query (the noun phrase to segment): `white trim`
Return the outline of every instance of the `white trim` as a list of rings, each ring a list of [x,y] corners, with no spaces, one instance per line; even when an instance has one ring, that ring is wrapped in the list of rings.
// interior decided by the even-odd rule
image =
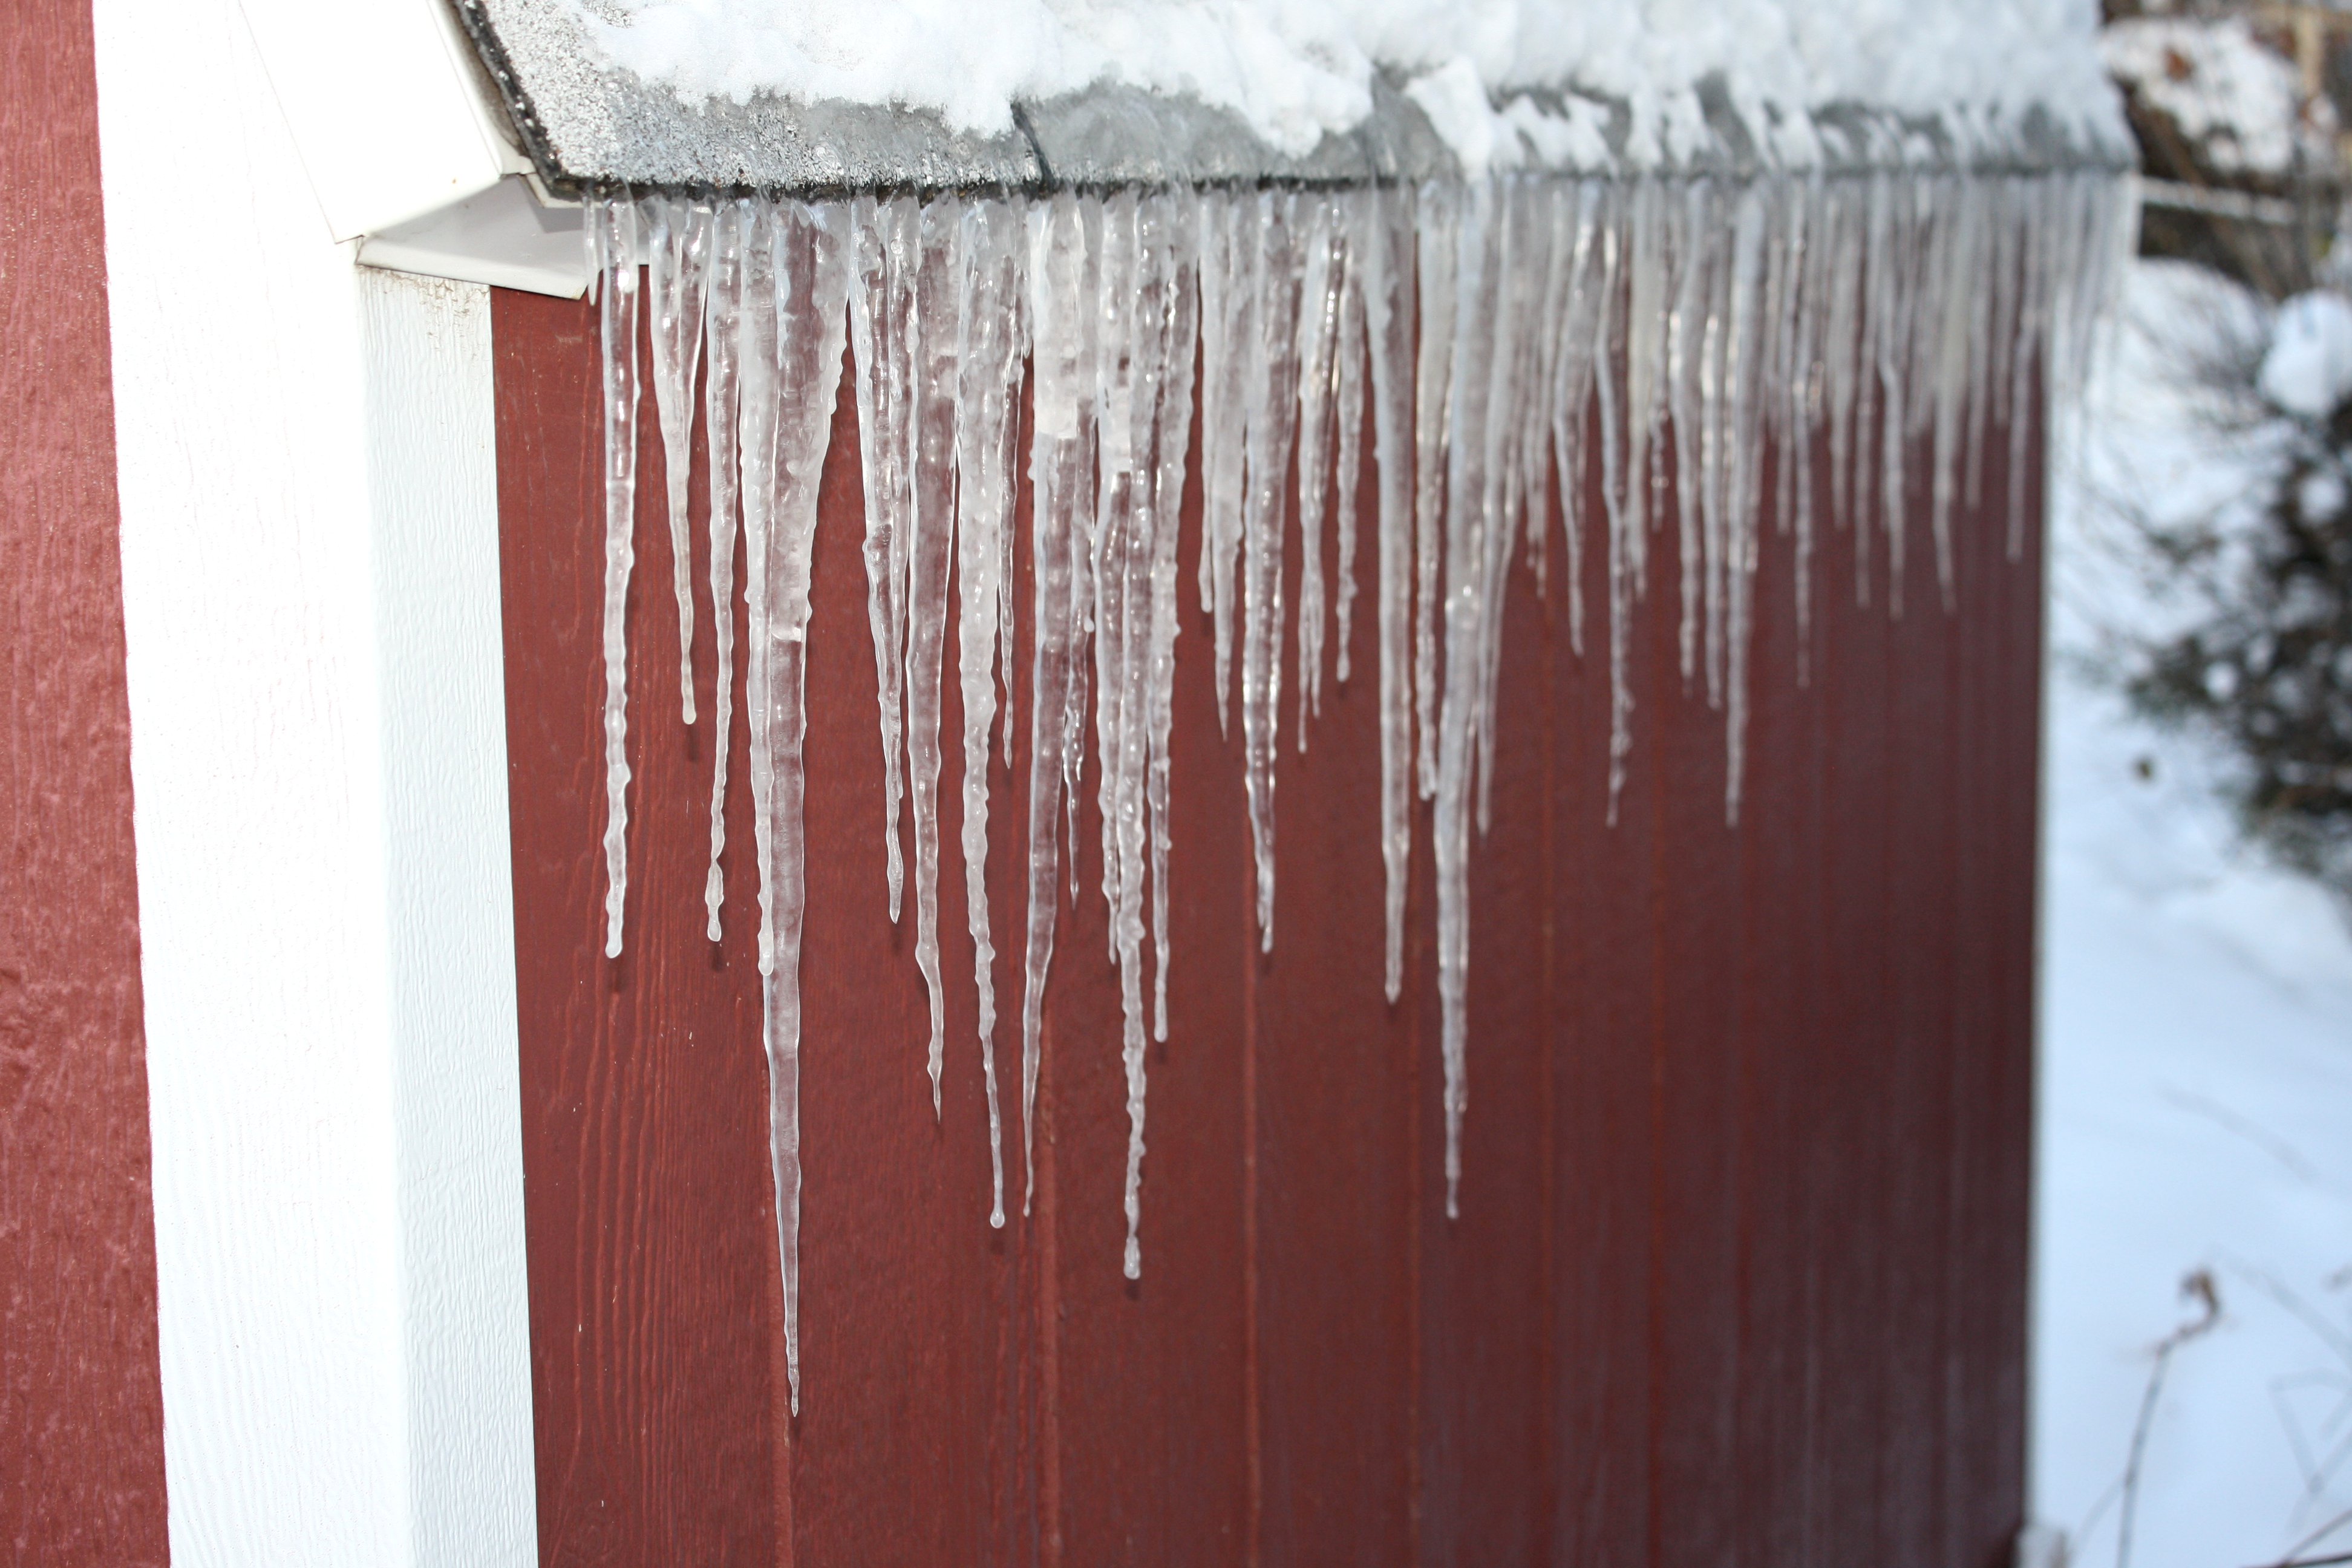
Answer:
[[[444,0],[240,0],[243,11],[334,239],[348,240],[404,223],[488,189],[507,174],[528,170],[467,39]]]
[[[584,292],[588,277],[583,242],[583,209],[580,205],[556,206],[541,202],[523,175],[511,175],[482,192],[413,221],[368,237],[360,243],[357,258],[366,266],[523,289],[562,298],[576,298]]]
[[[95,0],[136,816],[171,1544],[176,1568],[457,1563],[530,1568],[536,1553],[488,292],[479,286],[426,282],[362,268],[330,237],[236,0]]]

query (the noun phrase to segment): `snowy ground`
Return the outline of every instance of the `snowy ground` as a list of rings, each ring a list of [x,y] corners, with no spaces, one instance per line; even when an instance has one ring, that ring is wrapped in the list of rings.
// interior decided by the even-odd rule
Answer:
[[[2126,329],[2094,384],[2087,458],[2058,520],[2050,728],[2032,1478],[2035,1515],[2070,1536],[2074,1564],[2116,1562],[2120,1484],[2159,1342],[2201,1312],[2180,1287],[2192,1270],[2210,1269],[2223,1310],[2212,1330],[2180,1345],[2148,1426],[2131,1563],[2138,1568],[2247,1568],[2282,1557],[2352,1552],[2352,942],[2340,910],[2315,888],[2242,846],[2214,790],[2226,762],[2192,739],[2150,728],[2086,668],[2110,654],[2114,633],[2155,626],[2179,612],[2126,565],[2113,503],[2192,509],[2241,486],[2259,437],[2198,436],[2179,354],[2231,317],[2260,325],[2252,306],[2181,268],[2142,263],[2131,281]]]

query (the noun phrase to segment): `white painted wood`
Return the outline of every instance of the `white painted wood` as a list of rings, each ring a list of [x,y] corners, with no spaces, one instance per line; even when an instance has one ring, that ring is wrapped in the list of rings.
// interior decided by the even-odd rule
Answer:
[[[242,6],[333,237],[341,241],[390,227],[487,190],[505,174],[528,169],[464,36],[445,0],[242,0]]]
[[[525,1568],[536,1556],[487,290],[362,269],[329,237],[236,0],[95,3],[139,863],[171,1545],[175,1568],[442,1564]]]
[[[409,222],[367,237],[359,244],[358,259],[362,265],[505,287],[575,299],[585,291],[588,279],[581,205],[552,206],[541,203],[523,176],[511,175],[481,193]]]

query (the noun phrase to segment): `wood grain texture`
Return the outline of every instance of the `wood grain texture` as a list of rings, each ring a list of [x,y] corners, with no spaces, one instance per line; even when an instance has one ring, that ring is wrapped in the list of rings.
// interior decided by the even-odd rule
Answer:
[[[1187,494],[1174,737],[1174,963],[1170,1042],[1152,1047],[1141,1282],[1120,1279],[1118,1187],[1126,1130],[1088,782],[1077,901],[1065,905],[1047,1007],[1035,1214],[992,1233],[966,937],[943,919],[950,1053],[944,1117],[932,1121],[921,1072],[926,1011],[908,933],[886,917],[851,399],[839,401],[818,542],[810,678],[804,1403],[797,1422],[779,1419],[746,856],[731,847],[729,939],[702,941],[697,886],[708,734],[678,725],[651,403],[641,418],[640,559],[631,605],[634,790],[629,956],[598,955],[593,342],[583,307],[501,293],[495,305],[542,1552],[546,1563],[1629,1563],[1998,1561],[2021,1518],[2039,538],[2011,564],[1993,510],[1961,519],[1958,613],[1941,609],[1919,494],[1901,619],[1887,616],[1884,537],[1874,541],[1872,604],[1857,603],[1854,534],[1823,529],[1801,630],[1789,539],[1769,535],[1758,603],[1745,808],[1725,826],[1723,718],[1679,673],[1670,528],[1633,644],[1636,751],[1611,826],[1603,539],[1585,527],[1586,648],[1572,647],[1557,533],[1545,596],[1520,573],[1507,611],[1493,827],[1474,850],[1469,1098],[1462,1219],[1444,1219],[1429,824],[1419,810],[1403,998],[1381,998],[1373,614],[1360,599],[1349,685],[1333,686],[1299,755],[1294,687],[1283,704],[1276,951],[1256,952],[1238,740],[1216,726],[1209,626],[1193,599],[1199,486]],[[992,774],[998,995],[1016,997],[1024,742]],[[961,826],[950,747],[942,841]],[[950,854],[940,901],[961,909],[961,868]],[[2006,495],[1996,439],[1982,493]],[[1010,1085],[1018,1017],[998,1035]]]
[[[5,861],[0,865],[0,1558],[11,1563],[156,1564],[167,1559],[154,1256],[104,247],[91,26],[87,4],[12,5],[0,30],[0,796]]]

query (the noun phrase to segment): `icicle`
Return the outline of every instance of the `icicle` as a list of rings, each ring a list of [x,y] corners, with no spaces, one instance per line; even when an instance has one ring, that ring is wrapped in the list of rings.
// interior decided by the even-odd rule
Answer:
[[[1527,558],[1538,596],[1549,596],[1549,512],[1545,504],[1548,484],[1556,468],[1551,444],[1561,417],[1556,403],[1574,256],[1572,184],[1549,178],[1528,187],[1529,231],[1542,249],[1541,277],[1528,279],[1530,312],[1524,407],[1517,409],[1518,457],[1515,483],[1524,511]]]
[[[1738,201],[1730,269],[1730,302],[1725,384],[1730,402],[1726,422],[1729,431],[1728,484],[1734,489],[1724,530],[1727,717],[1726,817],[1728,826],[1738,825],[1744,770],[1747,710],[1747,668],[1759,533],[1759,468],[1762,453],[1760,407],[1764,392],[1762,367],[1767,297],[1762,278],[1772,214],[1762,194],[1752,184]]]
[[[1104,506],[1100,518],[1097,715],[1106,715],[1101,750],[1106,863],[1118,868],[1109,921],[1121,984],[1122,1047],[1129,1133],[1124,1194],[1127,1232],[1124,1268],[1129,1279],[1139,1277],[1140,1181],[1144,1152],[1148,1028],[1142,990],[1144,856],[1150,771],[1160,766],[1164,805],[1164,758],[1153,756],[1160,674],[1172,675],[1172,646],[1164,672],[1159,667],[1162,632],[1156,617],[1165,609],[1173,638],[1175,515],[1161,513],[1162,438],[1184,439],[1164,415],[1171,360],[1180,353],[1189,361],[1192,342],[1177,340],[1173,292],[1192,281],[1182,265],[1188,215],[1169,197],[1116,200],[1107,211],[1099,285],[1106,332],[1118,316],[1122,344],[1101,343],[1105,364],[1118,367],[1097,383],[1106,390],[1099,418]],[[1164,884],[1164,856],[1154,874]]]
[[[1058,918],[1065,833],[1074,892],[1083,855],[1075,837],[1092,711],[1108,952],[1119,978],[1128,1128],[1125,1273],[1139,1276],[1149,1040],[1169,1035],[1171,767],[1180,520],[1196,412],[1202,454],[1202,605],[1213,621],[1221,722],[1237,674],[1260,940],[1271,946],[1285,563],[1294,464],[1300,533],[1299,735],[1319,709],[1329,631],[1346,680],[1368,393],[1374,462],[1386,994],[1401,997],[1413,791],[1432,798],[1448,1215],[1458,1213],[1466,1090],[1471,820],[1486,830],[1496,774],[1505,614],[1520,541],[1541,591],[1555,497],[1569,553],[1570,642],[1580,658],[1588,454],[1600,452],[1609,616],[1609,819],[1614,821],[1632,748],[1633,619],[1674,496],[1683,677],[1724,710],[1726,821],[1740,817],[1764,520],[1793,541],[1799,680],[1806,679],[1815,504],[1854,531],[1858,595],[1867,598],[1873,535],[1884,531],[1890,613],[1902,608],[1908,468],[1920,464],[1947,609],[1994,426],[2009,432],[2010,549],[2020,549],[2038,419],[2053,453],[2070,452],[2084,369],[2131,231],[2128,188],[2107,174],[1938,174],[1883,163],[1875,171],[1569,180],[1539,175],[1323,195],[1276,190],[825,204],[600,195],[586,226],[604,345],[608,952],[618,952],[626,886],[625,604],[633,546],[640,262],[650,262],[653,359],[684,650],[692,638],[685,493],[698,375],[710,463],[709,571],[718,652],[706,929],[719,935],[739,518],[772,1167],[790,1384],[798,1397],[800,954],[805,910],[804,677],[816,503],[845,341],[854,342],[893,920],[902,894],[896,815],[911,816],[916,958],[931,1004],[927,1069],[940,1112],[946,1042],[937,910],[943,663],[953,586],[963,725],[961,846],[989,1116],[993,1226],[1005,1215],[988,867],[992,731],[1011,750],[1015,468],[1023,384],[1030,387],[1033,605],[1021,1098],[1027,1205],[1033,1194],[1045,1000]],[[1813,441],[1825,437],[1830,482],[1815,485]],[[1326,523],[1336,523],[1336,584],[1327,580]]]
[[[1824,298],[1830,288],[1825,226],[1826,198],[1821,177],[1816,174],[1807,178],[1803,199],[1804,247],[1795,289],[1792,363],[1789,379],[1790,408],[1782,451],[1793,480],[1793,521],[1795,533],[1794,602],[1798,633],[1797,668],[1800,687],[1810,685],[1812,563],[1815,536],[1814,447],[1823,395],[1821,336]]]
[[[1731,314],[1738,276],[1727,259],[1708,268],[1705,289],[1705,321],[1700,356],[1699,458],[1695,561],[1687,570],[1698,580],[1697,595],[1703,605],[1706,693],[1710,708],[1722,706],[1727,547],[1734,495],[1732,457],[1729,451],[1731,414],[1728,374],[1734,363]]]
[[[1201,202],[1188,194],[1160,197],[1156,205],[1166,245],[1160,309],[1166,320],[1165,378],[1154,415],[1150,636],[1146,679],[1148,711],[1146,799],[1150,819],[1152,916],[1155,952],[1154,1037],[1164,1042],[1168,1036],[1170,802],[1170,760],[1175,643],[1179,629],[1177,549],[1193,413],[1194,348],[1198,340]]]
[[[1475,646],[1470,724],[1476,767],[1477,822],[1482,835],[1489,828],[1494,731],[1493,697],[1497,671],[1503,594],[1515,538],[1507,494],[1513,460],[1509,441],[1518,345],[1527,335],[1520,323],[1516,276],[1523,263],[1525,238],[1510,184],[1492,184],[1473,193],[1487,210],[1474,237],[1466,233],[1459,299],[1464,314],[1456,335],[1455,426],[1449,445],[1463,456],[1459,469],[1465,485],[1457,499],[1475,510],[1477,544],[1478,635]]]
[[[1308,196],[1300,202],[1302,283],[1295,350],[1298,364],[1297,458],[1301,563],[1297,649],[1299,692],[1297,742],[1302,754],[1307,748],[1309,714],[1320,715],[1326,605],[1322,548],[1335,406],[1332,387],[1344,270],[1337,252],[1336,206],[1328,197]]]
[[[1882,408],[1878,426],[1881,446],[1880,476],[1884,489],[1880,513],[1887,539],[1888,613],[1898,619],[1903,614],[1906,560],[1906,456],[1910,377],[1910,307],[1908,235],[1902,228],[1902,202],[1896,183],[1883,174],[1874,176],[1868,235],[1876,377]]]
[[[1097,691],[1097,801],[1108,956],[1115,965],[1120,960],[1120,891],[1128,874],[1119,821],[1124,779],[1120,758],[1127,735],[1129,660],[1141,646],[1130,640],[1139,617],[1131,613],[1129,573],[1139,528],[1149,520],[1139,518],[1139,487],[1149,487],[1138,439],[1149,440],[1149,426],[1138,430],[1136,402],[1149,352],[1139,291],[1150,286],[1139,251],[1138,197],[1129,189],[1103,202],[1094,292],[1090,296],[1097,350],[1092,398],[1097,452],[1094,538],[1087,575],[1094,590],[1094,684]]]
[[[995,658],[1003,589],[1000,580],[1003,542],[1013,531],[1012,455],[1021,374],[1024,231],[1016,210],[1002,201],[982,201],[962,207],[962,263],[958,306],[957,402],[959,671],[965,723],[961,841],[989,1121],[992,1227],[1004,1224],[1002,1122],[995,1071],[993,961],[987,887],[990,731],[996,709]]]
[[[1486,620],[1494,607],[1487,602],[1486,542],[1496,524],[1484,503],[1485,425],[1490,401],[1486,376],[1480,374],[1491,354],[1497,327],[1493,290],[1501,258],[1492,186],[1474,184],[1467,188],[1454,277],[1456,310],[1447,448],[1444,599],[1444,683],[1439,714],[1438,781],[1433,821],[1436,870],[1447,1215],[1458,1218],[1462,1127],[1466,1100],[1465,1047],[1470,795]]]
[[[728,205],[716,215],[706,310],[709,366],[705,388],[705,428],[709,458],[709,567],[716,647],[710,808],[710,858],[706,879],[707,937],[719,942],[724,895],[725,803],[733,689],[734,610],[733,561],[738,537],[739,473],[740,337],[742,319],[744,252],[758,223],[751,202],[745,198]]]
[[[818,491],[839,380],[847,277],[847,215],[840,206],[790,204],[775,230],[776,384],[772,509],[765,542],[767,595],[765,680],[751,700],[768,710],[766,730],[773,761],[769,794],[771,911],[773,961],[766,982],[766,1041],[771,1088],[771,1143],[783,1287],[788,1377],[793,1410],[798,1412],[799,1241],[800,1206],[799,1055],[802,1026],[798,971],[805,910],[805,848],[803,837],[805,653]]]
[[[1204,608],[1214,613],[1214,677],[1221,731],[1225,731],[1232,677],[1232,641],[1236,609],[1235,563],[1242,543],[1249,376],[1257,338],[1256,310],[1263,264],[1259,205],[1255,196],[1217,194],[1203,198],[1202,261],[1203,510],[1201,570]]]
[[[1595,320],[1596,383],[1603,464],[1602,486],[1606,521],[1611,684],[1611,718],[1608,823],[1615,825],[1631,746],[1632,696],[1628,668],[1634,545],[1639,537],[1637,521],[1626,502],[1623,357],[1626,352],[1622,279],[1627,226],[1612,192],[1610,211],[1601,226],[1600,305]]]
[[[903,654],[906,625],[905,590],[911,435],[904,331],[912,317],[913,269],[903,248],[914,205],[910,199],[882,205],[864,196],[852,206],[854,280],[850,293],[850,327],[859,425],[869,631],[877,669],[879,733],[885,764],[885,850],[890,920],[900,916],[903,871],[898,828],[902,794]]]
[[[1286,510],[1285,495],[1297,433],[1298,381],[1297,328],[1300,297],[1298,198],[1295,193],[1268,191],[1255,195],[1259,230],[1256,313],[1244,438],[1248,476],[1243,520],[1244,624],[1242,692],[1247,795],[1255,861],[1258,923],[1263,952],[1272,948],[1275,881],[1275,774],[1283,608],[1281,573]]]
[[[1087,479],[1087,459],[1095,454],[1102,398],[1098,380],[1103,364],[1102,323],[1097,305],[1103,258],[1104,203],[1099,197],[1081,196],[1078,201],[1083,261],[1079,286],[1080,311],[1076,321],[1077,449],[1081,454],[1081,478],[1073,493],[1068,546],[1071,570],[1070,616],[1073,652],[1063,706],[1062,794],[1066,805],[1071,895],[1076,898],[1080,854],[1077,828],[1085,760],[1087,710],[1090,696],[1091,668],[1087,652],[1096,625],[1095,553],[1098,537],[1097,495]]]
[[[1860,383],[1863,279],[1862,237],[1853,181],[1841,180],[1832,184],[1825,198],[1826,316],[1823,356],[1833,521],[1840,530],[1859,526],[1853,511],[1860,488],[1853,471],[1856,448],[1854,427]],[[1858,602],[1867,604],[1866,547],[1857,539],[1856,595]]]
[[[1343,684],[1349,679],[1352,606],[1357,594],[1357,553],[1364,411],[1366,307],[1360,275],[1363,263],[1363,215],[1370,211],[1373,193],[1360,189],[1340,196],[1337,213],[1341,274],[1339,299],[1338,342],[1332,362],[1330,385],[1338,434],[1337,488],[1336,679]]]
[[[1702,479],[1701,449],[1712,455],[1719,405],[1712,382],[1720,321],[1711,304],[1716,268],[1710,268],[1708,249],[1717,229],[1710,181],[1703,177],[1690,182],[1681,204],[1669,205],[1669,250],[1678,255],[1676,287],[1666,326],[1667,399],[1675,436],[1680,588],[1679,656],[1682,681],[1687,690],[1696,674],[1703,563],[1699,524],[1714,489],[1711,479]]]
[[[654,195],[641,203],[654,311],[651,334],[653,377],[665,455],[668,530],[674,565],[674,589],[678,611],[680,679],[683,721],[691,725],[697,717],[691,659],[694,616],[689,522],[688,504],[695,389],[701,357],[713,216],[709,204]]]
[[[1625,543],[1634,593],[1646,594],[1648,531],[1656,522],[1664,471],[1660,426],[1665,416],[1666,301],[1672,294],[1674,256],[1667,244],[1669,195],[1661,180],[1646,177],[1633,183],[1629,205],[1624,410],[1626,458],[1622,478],[1628,522]]]
[[[1024,1216],[1034,1193],[1034,1111],[1045,986],[1051,961],[1057,912],[1058,836],[1066,738],[1064,711],[1076,655],[1071,580],[1073,521],[1087,478],[1087,453],[1080,439],[1081,342],[1085,314],[1086,238],[1076,197],[1064,194],[1028,208],[1030,323],[1033,341],[1031,480],[1033,489],[1034,623],[1027,875],[1028,905],[1023,1062]]]
[[[926,1062],[936,1119],[940,1115],[945,1034],[938,932],[940,730],[942,674],[954,527],[960,283],[966,267],[961,248],[961,203],[942,198],[920,209],[914,247],[913,307],[903,333],[908,367],[911,505],[908,514],[905,684],[908,784],[915,847],[916,955],[929,1003],[929,1033]]]
[[[1414,399],[1416,495],[1414,656],[1414,695],[1419,792],[1425,799],[1437,789],[1437,599],[1450,412],[1453,336],[1456,324],[1455,272],[1462,195],[1457,187],[1432,182],[1422,188],[1417,212],[1418,358]]]
[[[1606,186],[1595,179],[1580,183],[1573,205],[1563,201],[1555,213],[1555,246],[1568,256],[1550,395],[1553,458],[1568,559],[1570,647],[1580,658],[1583,652],[1582,522],[1586,500],[1587,410],[1591,404],[1598,351],[1595,333],[1603,313],[1605,288],[1595,276]]]
[[[1985,315],[1985,303],[1974,286],[1980,274],[1979,243],[1982,226],[1979,192],[1973,182],[1953,181],[1957,200],[1944,204],[1946,217],[1937,238],[1937,287],[1931,293],[1937,349],[1933,382],[1935,440],[1932,521],[1940,589],[1947,612],[1956,608],[1951,511],[1958,491],[1962,419],[1969,389],[1974,343],[1971,323]]]
[[[1375,455],[1378,470],[1378,589],[1381,793],[1381,846],[1385,872],[1386,952],[1385,989],[1391,1004],[1399,1000],[1402,978],[1402,938],[1409,862],[1413,676],[1410,644],[1414,585],[1413,493],[1407,478],[1413,384],[1407,373],[1415,337],[1412,270],[1414,242],[1413,211],[1408,192],[1382,187],[1358,208],[1352,245],[1362,262],[1361,287],[1372,389]]]
[[[627,786],[632,773],[626,759],[626,592],[634,563],[634,505],[636,474],[638,245],[636,207],[625,188],[593,204],[588,226],[592,268],[599,278],[604,498],[604,595],[603,610],[604,721],[607,816],[604,841],[607,874],[605,955],[617,958],[621,952],[626,884]]]

